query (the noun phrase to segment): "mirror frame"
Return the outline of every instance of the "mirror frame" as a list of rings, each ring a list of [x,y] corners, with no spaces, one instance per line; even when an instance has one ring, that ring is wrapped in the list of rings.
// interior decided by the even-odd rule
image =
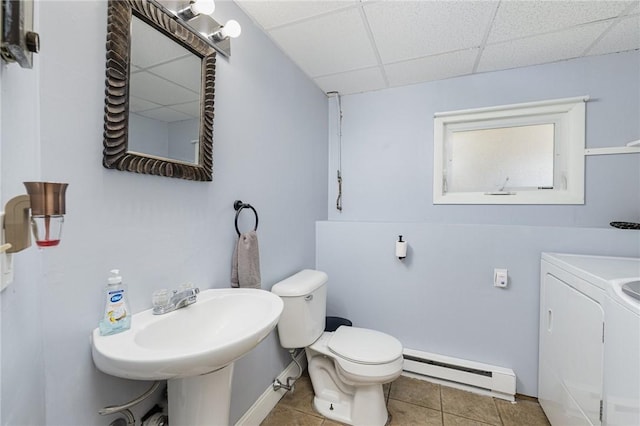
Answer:
[[[110,169],[199,181],[212,181],[213,163],[213,131],[216,51],[196,33],[187,27],[167,11],[148,0],[109,0],[106,51],[106,62],[103,167]],[[130,52],[132,14],[195,54],[202,58],[202,70],[201,103],[198,164],[195,164],[128,151]]]

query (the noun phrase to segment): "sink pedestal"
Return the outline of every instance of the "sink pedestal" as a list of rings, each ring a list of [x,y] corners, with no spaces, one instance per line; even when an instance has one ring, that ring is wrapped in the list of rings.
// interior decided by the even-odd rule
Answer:
[[[169,425],[174,426],[225,426],[229,424],[229,417],[232,373],[234,364],[233,363],[225,367],[204,375],[168,380],[168,403]]]

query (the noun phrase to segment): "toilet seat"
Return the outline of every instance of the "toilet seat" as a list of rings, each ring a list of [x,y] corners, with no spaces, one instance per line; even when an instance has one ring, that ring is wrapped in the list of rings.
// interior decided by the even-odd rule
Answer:
[[[353,363],[371,365],[378,365],[393,362],[402,355],[402,345],[396,338],[381,332],[373,330],[355,327],[340,326],[333,334],[327,345],[330,351],[339,357]]]
[[[341,326],[334,332],[326,332],[308,348],[333,359],[336,370],[341,379],[347,384],[354,385],[383,384],[392,381],[400,375],[403,367],[402,346],[400,342],[392,336],[376,331],[362,328]]]
[[[399,377],[403,369],[403,359],[401,355],[395,360],[389,363],[381,364],[363,364],[352,362],[340,357],[335,357],[334,362],[338,375],[345,383],[356,386],[360,385],[379,384],[387,383],[392,381]]]

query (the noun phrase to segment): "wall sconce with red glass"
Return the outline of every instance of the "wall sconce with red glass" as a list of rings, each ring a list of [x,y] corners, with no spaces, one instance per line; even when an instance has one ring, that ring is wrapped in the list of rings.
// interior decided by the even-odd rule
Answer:
[[[24,182],[28,195],[22,195],[15,197],[8,201],[5,207],[4,229],[5,235],[5,243],[12,245],[6,249],[6,253],[13,253],[21,251],[31,245],[29,227],[31,227],[36,244],[41,248],[59,245],[64,220],[65,208],[65,195],[68,183],[36,182]]]
[[[15,197],[8,201],[5,207],[5,212],[0,212],[0,226],[4,232],[0,232],[0,291],[4,290],[13,280],[13,254],[28,248],[31,244],[29,227],[32,230],[37,246],[41,248],[57,246],[60,241],[65,212],[65,195],[68,183],[38,182],[24,182],[28,195],[22,195]]]

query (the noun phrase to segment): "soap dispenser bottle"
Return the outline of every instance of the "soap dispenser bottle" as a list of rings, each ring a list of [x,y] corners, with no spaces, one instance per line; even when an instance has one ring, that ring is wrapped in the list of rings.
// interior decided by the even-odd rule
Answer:
[[[127,290],[126,286],[122,281],[119,270],[115,269],[110,271],[111,275],[108,279],[108,284],[106,288],[106,301],[103,318],[100,322],[99,327],[101,335],[109,335],[121,332],[130,328],[131,324],[131,314],[127,299]]]

